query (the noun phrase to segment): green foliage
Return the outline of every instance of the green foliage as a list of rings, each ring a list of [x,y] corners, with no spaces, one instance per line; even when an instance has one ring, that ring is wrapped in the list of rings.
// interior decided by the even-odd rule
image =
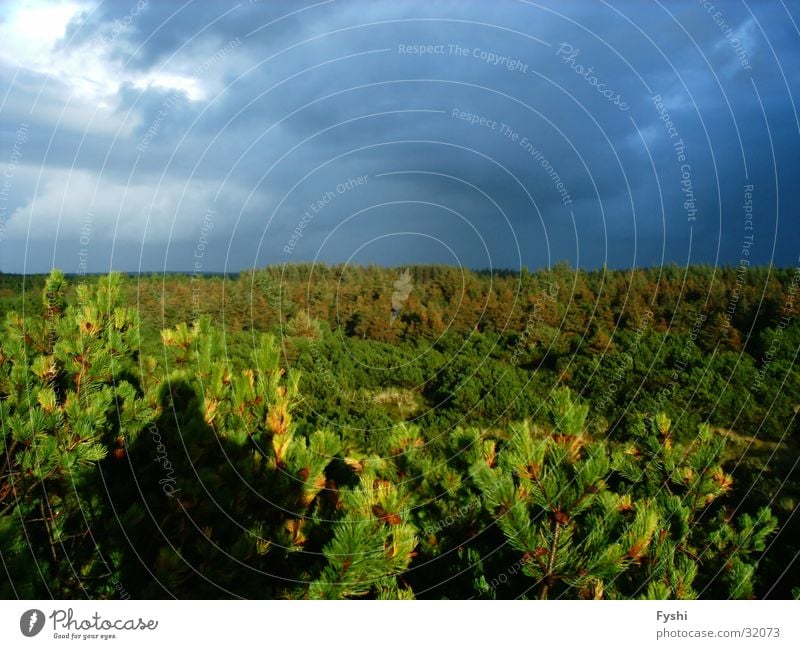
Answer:
[[[0,533],[3,538],[3,558],[11,579],[0,583],[0,594],[39,598],[46,595],[80,597],[86,590],[86,581],[114,578],[116,570],[93,537],[108,512],[97,469],[112,448],[122,454],[153,415],[126,376],[135,363],[137,328],[135,313],[120,306],[120,276],[112,276],[94,288],[81,287],[76,304],[67,306],[64,299],[64,276],[55,270],[46,282],[44,292],[45,324],[11,314],[6,319],[0,351],[0,412],[2,417],[4,450],[0,486]],[[99,588],[94,594],[110,593],[107,586]]]
[[[549,413],[558,424],[554,434],[547,434],[525,423],[512,428],[512,437],[506,449],[499,454],[498,467],[491,469],[484,465],[475,475],[487,503],[512,547],[521,553],[521,573],[533,580],[530,587],[537,590],[538,597],[563,596],[593,598],[625,596],[625,574],[640,567],[660,523],[651,498],[644,497],[633,501],[609,487],[611,464],[606,444],[586,440],[583,425],[588,409],[571,400],[568,392],[560,391],[553,398]]]
[[[698,581],[702,594],[729,597],[749,597],[753,595],[753,579],[759,555],[765,548],[765,540],[777,529],[778,521],[767,508],[760,508],[754,516],[743,514],[735,519],[730,512],[715,506],[732,488],[732,480],[720,465],[725,442],[723,437],[713,433],[708,425],[702,425],[694,441],[684,445],[673,444],[670,419],[662,415],[641,422],[634,432],[633,440],[616,453],[615,464],[622,479],[620,484],[634,497],[655,492],[663,529],[655,548],[651,578],[661,582],[660,590],[675,598],[693,598],[698,596]],[[697,562],[708,565],[708,574],[698,575]]]
[[[155,278],[141,280],[133,310],[133,284],[120,275],[89,278],[72,287],[57,270],[39,283],[40,298],[6,296],[0,354],[0,417],[4,447],[0,465],[0,551],[6,572],[0,580],[0,595],[10,597],[115,597],[122,589],[133,597],[374,598],[672,598],[761,596],[783,567],[762,556],[776,537],[778,518],[789,521],[800,492],[786,474],[770,475],[776,456],[796,457],[788,423],[797,404],[791,388],[797,328],[758,319],[751,337],[746,313],[725,324],[726,291],[713,292],[699,333],[693,330],[707,272],[693,270],[684,289],[688,306],[672,313],[680,272],[654,292],[652,274],[574,274],[564,265],[539,274],[480,275],[436,267],[413,267],[404,279],[413,289],[400,307],[390,299],[397,274],[385,269],[317,268],[294,266],[202,281],[203,303],[196,309],[191,281],[176,276],[165,291]],[[764,302],[777,314],[788,275],[778,272]],[[741,288],[740,310],[755,305],[749,283]],[[606,290],[596,314],[575,304],[590,304]],[[761,382],[745,399],[735,390]],[[721,270],[723,286],[737,278]],[[24,306],[25,318],[8,308]]]
[[[587,442],[582,424],[588,411],[563,390],[554,395],[549,412],[557,424],[554,434],[544,434],[526,423],[513,427],[510,443],[499,455],[497,467],[481,466],[474,475],[510,546],[522,553],[520,573],[535,580],[532,586],[542,598],[555,595],[587,598],[618,597],[697,598],[699,589],[719,597],[750,597],[759,554],[778,523],[766,507],[753,516],[745,514],[735,519],[723,509],[713,513],[712,506],[730,490],[731,481],[719,464],[725,442],[703,425],[695,441],[686,447],[672,444],[670,420],[662,414],[642,422],[630,441],[615,449],[604,442]]]

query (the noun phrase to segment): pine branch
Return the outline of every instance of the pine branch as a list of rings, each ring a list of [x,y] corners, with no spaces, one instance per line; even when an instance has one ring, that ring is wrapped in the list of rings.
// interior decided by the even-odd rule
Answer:
[[[540,599],[545,600],[548,598],[549,591],[554,579],[554,569],[557,555],[561,526],[557,520],[553,517],[552,524],[552,541],[549,549],[546,572],[543,578],[540,593]]]

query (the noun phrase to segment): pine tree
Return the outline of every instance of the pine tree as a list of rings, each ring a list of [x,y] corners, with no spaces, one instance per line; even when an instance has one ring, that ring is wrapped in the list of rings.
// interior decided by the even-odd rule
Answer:
[[[645,418],[636,426],[632,440],[615,453],[615,469],[621,480],[619,485],[634,501],[641,497],[653,497],[659,512],[661,530],[652,548],[645,580],[636,590],[651,598],[695,598],[702,593],[709,596],[747,598],[753,595],[755,567],[768,537],[777,529],[777,521],[768,508],[761,508],[753,515],[746,513],[736,516],[734,511],[717,505],[731,489],[733,481],[720,464],[726,438],[713,432],[707,424],[701,426],[695,439],[686,445],[673,442],[672,422],[664,414],[652,418]]]
[[[12,313],[6,319],[0,351],[0,409],[4,447],[0,485],[0,542],[10,582],[0,582],[0,595],[25,597],[101,595],[113,591],[111,578],[119,571],[112,556],[103,553],[96,536],[109,514],[98,467],[111,450],[120,455],[146,424],[150,413],[126,377],[135,362],[138,335],[136,315],[120,303],[121,276],[113,274],[94,288],[79,286],[75,303],[67,307],[65,299],[66,284],[63,274],[53,270],[44,287],[44,323]]]
[[[179,481],[180,499],[165,516],[175,515],[179,507],[195,526],[206,529],[209,541],[223,552],[192,554],[193,536],[176,538],[178,556],[162,555],[163,569],[196,581],[179,563],[191,555],[193,567],[222,587],[241,580],[231,569],[228,554],[256,570],[250,593],[256,597],[297,597],[334,598],[370,596],[394,597],[411,595],[393,580],[409,565],[416,542],[414,527],[405,523],[402,491],[380,477],[373,458],[351,462],[343,477],[356,483],[340,489],[328,474],[333,472],[333,464],[344,464],[339,437],[326,429],[305,433],[298,430],[292,413],[299,400],[299,374],[287,374],[280,364],[280,349],[272,335],[262,335],[246,370],[235,370],[224,353],[222,338],[205,318],[190,328],[182,326],[163,332],[163,341],[173,351],[176,370],[169,376],[169,384],[184,383],[199,397],[197,403],[203,420],[184,429],[180,436],[193,463],[203,467],[198,477],[187,468],[187,475]],[[220,496],[234,522],[226,523],[204,495],[207,491]],[[178,582],[176,588],[188,587]]]
[[[525,423],[512,427],[510,444],[499,456],[497,468],[481,467],[475,474],[487,505],[495,512],[497,522],[513,548],[522,553],[521,573],[536,580],[532,585],[540,598],[562,595],[595,598],[618,595],[616,583],[622,573],[639,563],[646,553],[658,527],[658,517],[651,501],[645,498],[633,503],[611,490],[606,482],[611,466],[608,450],[604,444],[586,439],[585,422],[588,409],[573,402],[565,388],[554,395],[551,405],[551,414],[555,425],[552,435]]]
[[[559,596],[590,598],[612,597],[689,598],[698,596],[697,584],[732,597],[750,597],[753,592],[753,578],[758,555],[778,523],[766,508],[754,515],[734,516],[724,510],[710,511],[711,506],[730,489],[731,479],[719,465],[724,440],[713,435],[708,426],[701,427],[696,441],[687,447],[672,444],[669,419],[662,415],[644,421],[633,439],[617,450],[610,447],[609,442],[588,440],[585,428],[587,407],[577,403],[565,387],[555,393],[549,406],[554,428],[548,433],[526,422],[511,427],[510,443],[498,454],[496,466],[487,461],[475,467],[474,474],[484,500],[511,547],[522,555],[516,565],[521,573],[534,581],[524,591],[534,590],[540,598]]]

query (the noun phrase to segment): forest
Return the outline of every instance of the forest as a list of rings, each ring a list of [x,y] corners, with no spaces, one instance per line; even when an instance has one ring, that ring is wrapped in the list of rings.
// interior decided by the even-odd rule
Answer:
[[[508,599],[591,599],[800,598],[799,450],[800,373],[797,369],[800,268],[675,266],[630,270],[576,270],[563,263],[541,271],[474,271],[449,266],[367,267],[297,264],[254,269],[231,275],[0,275],[0,425],[4,439],[0,467],[0,596],[5,598]]]

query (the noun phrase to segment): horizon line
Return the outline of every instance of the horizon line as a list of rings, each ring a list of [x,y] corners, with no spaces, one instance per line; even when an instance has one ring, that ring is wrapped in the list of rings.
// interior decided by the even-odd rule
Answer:
[[[596,268],[574,267],[567,261],[559,261],[554,264],[531,269],[527,265],[520,268],[496,267],[472,267],[438,263],[419,263],[395,265],[383,265],[376,263],[361,264],[338,262],[291,261],[287,262],[245,267],[238,270],[202,271],[192,270],[134,270],[110,269],[103,271],[68,272],[56,266],[47,271],[27,272],[7,272],[0,269],[0,276],[10,276],[29,277],[46,276],[55,270],[61,271],[65,277],[98,277],[116,273],[132,276],[151,275],[172,275],[206,277],[214,277],[238,275],[253,271],[264,270],[285,267],[302,267],[374,269],[391,270],[414,268],[441,268],[472,272],[478,274],[521,274],[525,272],[533,274],[555,270],[561,267],[587,273],[649,271],[657,269],[672,268],[690,269],[703,268],[726,270],[737,270],[744,267],[748,270],[761,270],[765,269],[782,270],[795,269],[793,265],[779,266],[772,263],[744,265],[696,263],[683,265],[673,262],[661,265],[627,267],[619,268],[604,265]]]

